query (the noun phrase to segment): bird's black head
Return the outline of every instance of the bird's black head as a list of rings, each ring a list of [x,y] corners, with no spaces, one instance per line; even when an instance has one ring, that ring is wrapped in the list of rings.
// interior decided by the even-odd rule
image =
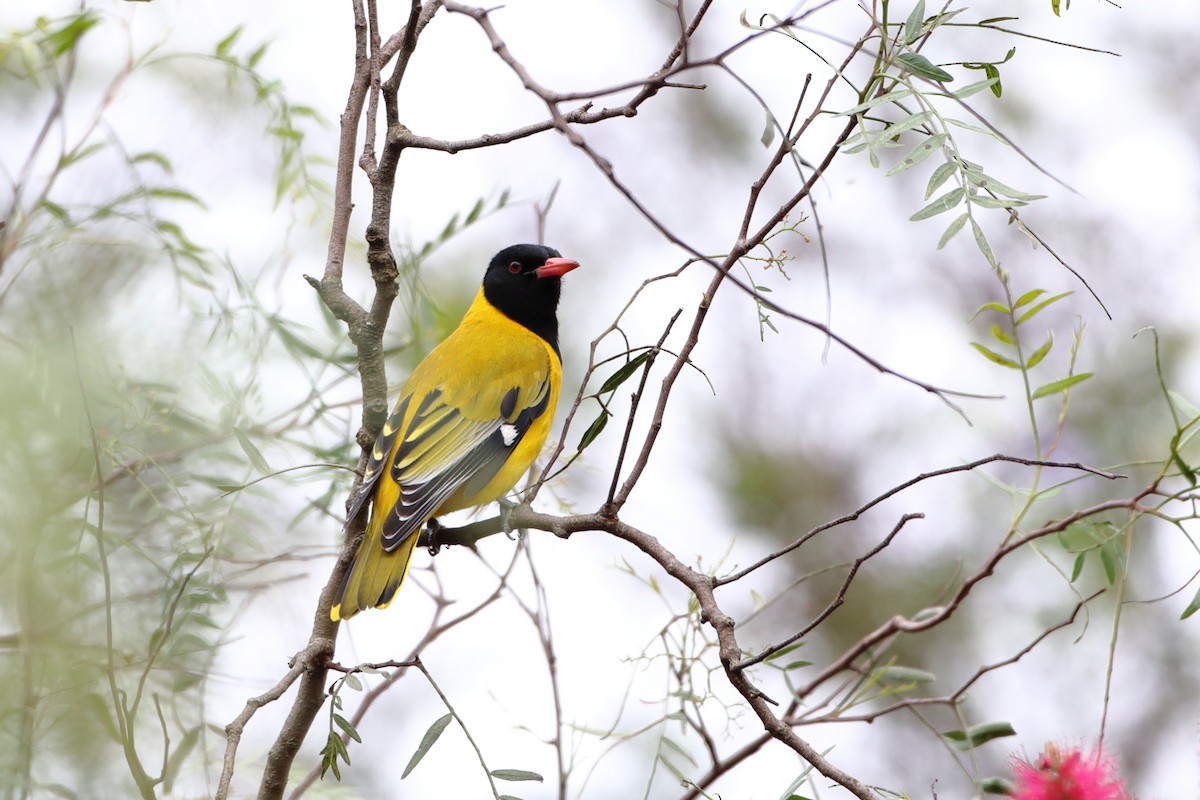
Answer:
[[[558,350],[556,311],[560,294],[561,276],[579,266],[578,262],[564,258],[553,248],[532,244],[519,244],[505,248],[492,258],[483,281],[484,295],[493,306],[506,316],[536,333]]]

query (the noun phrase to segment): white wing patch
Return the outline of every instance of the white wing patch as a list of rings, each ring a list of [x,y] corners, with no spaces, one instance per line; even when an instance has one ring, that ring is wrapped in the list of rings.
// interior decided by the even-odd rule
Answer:
[[[512,447],[518,437],[520,432],[516,426],[510,423],[503,423],[499,429],[503,442],[506,447]]]

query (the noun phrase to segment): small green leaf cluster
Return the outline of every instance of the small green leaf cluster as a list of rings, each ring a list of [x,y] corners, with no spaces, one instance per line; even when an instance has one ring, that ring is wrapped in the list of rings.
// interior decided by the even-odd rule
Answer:
[[[1034,289],[1025,293],[1010,305],[997,302],[984,303],[975,313],[975,317],[986,311],[1001,315],[1008,324],[1005,328],[998,324],[992,324],[990,330],[996,344],[988,345],[972,341],[971,346],[987,360],[1002,367],[1027,373],[1043,361],[1050,352],[1054,343],[1053,331],[1048,332],[1046,340],[1031,353],[1026,354],[1021,343],[1022,326],[1028,323],[1037,315],[1048,307],[1071,294],[1066,292],[1043,298],[1045,289]],[[1046,397],[1066,393],[1074,386],[1093,376],[1092,372],[1069,374],[1036,387],[1029,392],[1029,400],[1034,401]]]
[[[361,744],[362,738],[350,721],[341,712],[343,708],[342,690],[347,689],[357,692],[363,691],[363,684],[354,671],[349,671],[330,687],[330,717],[326,743],[320,752],[321,760],[321,777],[324,778],[327,772],[331,772],[336,780],[341,780],[341,770],[339,761],[347,766],[351,764],[347,743],[351,740]],[[355,670],[379,672],[364,665],[360,665]]]
[[[986,78],[953,91],[926,88],[917,78],[944,84],[953,81],[953,75],[915,50],[930,34],[966,9],[956,9],[926,17],[924,0],[918,0],[887,56],[883,58],[873,80],[860,95],[860,102],[840,115],[859,117],[859,130],[840,144],[843,153],[867,152],[872,167],[880,166],[879,150],[903,147],[906,133],[921,137],[886,174],[891,177],[907,171],[940,153],[944,160],[929,177],[924,197],[927,204],[912,214],[909,220],[922,221],[960,207],[964,209],[945,229],[937,245],[940,250],[969,223],[977,246],[993,269],[999,266],[974,213],[976,209],[1001,209],[1014,218],[1013,210],[1043,197],[1016,189],[986,173],[981,165],[964,157],[952,130],[956,128],[987,135],[1007,145],[1008,141],[989,125],[983,126],[944,115],[939,100],[958,103],[988,88],[998,99],[1002,93],[999,68],[1016,54],[1012,47],[1001,60],[956,63],[964,68],[983,70]],[[895,122],[879,118],[878,112],[890,106],[903,115]],[[985,29],[1006,18],[995,18],[972,24]],[[954,186],[935,197],[935,193],[953,178]]]

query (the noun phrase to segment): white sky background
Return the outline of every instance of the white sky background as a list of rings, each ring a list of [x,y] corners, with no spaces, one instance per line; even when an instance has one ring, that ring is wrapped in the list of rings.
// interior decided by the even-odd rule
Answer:
[[[1017,57],[1003,68],[1004,101],[977,94],[974,104],[1015,137],[1027,153],[1079,192],[1073,195],[986,139],[962,137],[990,173],[1021,189],[1051,195],[1022,214],[1090,282],[1115,316],[1109,323],[1071,275],[995,218],[985,223],[993,249],[1014,275],[1016,289],[1077,290],[1058,339],[1063,351],[1074,315],[1090,323],[1082,364],[1104,381],[1105,364],[1148,358],[1149,340],[1130,336],[1145,325],[1176,329],[1195,316],[1199,209],[1195,57],[1190,55],[1200,11],[1184,0],[1118,8],[1097,0],[1077,0],[1060,20],[1040,1],[973,5],[970,18],[1021,13],[1020,29],[1123,54],[1119,59],[1017,39]],[[623,518],[658,537],[686,561],[720,558],[735,537],[729,564],[748,564],[769,545],[739,530],[710,484],[721,476],[711,434],[718,416],[749,439],[804,443],[831,440],[828,449],[888,447],[888,454],[848,480],[860,502],[915,473],[1002,450],[1029,456],[1018,403],[965,402],[973,428],[925,393],[873,371],[836,347],[823,364],[821,336],[783,319],[760,345],[753,303],[727,288],[717,302],[696,356],[717,394],[695,373],[684,375],[658,452]],[[966,342],[983,334],[966,319],[999,288],[965,233],[940,253],[933,248],[950,215],[911,224],[929,169],[888,180],[861,155],[839,158],[816,194],[830,249],[834,326],[841,334],[905,374],[951,388],[1013,396],[1017,384],[969,350]],[[591,340],[644,278],[676,268],[685,257],[662,241],[563,138],[548,133],[495,151],[446,154],[409,152],[401,162],[394,216],[396,241],[432,239],[451,215],[509,186],[515,202],[540,200],[560,180],[546,241],[585,265],[566,280],[562,312],[567,405]],[[533,545],[550,600],[568,720],[593,729],[610,725],[629,679],[636,678],[622,730],[653,718],[666,683],[659,666],[643,671],[625,660],[649,643],[666,616],[656,596],[614,567],[625,557],[642,573],[669,582],[631,548],[594,533],[563,542],[535,533]],[[710,96],[737,138],[725,159],[706,155],[686,169],[653,154],[693,119],[697,140],[713,136],[690,111],[706,102],[667,91],[636,117],[580,130],[664,223],[703,251],[727,251],[749,183],[770,152],[757,144],[763,112],[727,81],[708,74]],[[160,89],[132,90],[115,107],[114,122],[127,135],[173,154],[180,181],[210,204],[188,230],[252,271],[272,259],[289,219],[272,211],[265,144],[215,103],[207,120],[176,112]],[[352,31],[347,3],[177,3],[114,5],[141,43],[169,37],[170,48],[206,50],[238,23],[244,45],[273,41],[262,68],[283,80],[293,101],[313,105],[335,123],[345,103],[352,65]],[[553,753],[518,725],[549,737],[552,718],[535,632],[509,602],[427,650],[423,658],[470,727],[492,768],[517,767],[554,775]],[[577,90],[631,79],[657,68],[672,15],[654,2],[513,2],[492,17],[514,53],[546,86]],[[419,134],[464,139],[541,119],[541,107],[493,57],[481,32],[465,18],[438,18],[423,37],[404,91],[404,123]],[[1018,748],[1034,754],[1047,739],[1092,740],[1097,733],[1109,620],[1100,613],[1080,642],[997,673],[978,692],[1016,723],[1019,737],[988,746],[999,756]],[[460,732],[453,726],[404,785],[395,781],[427,725],[444,711],[422,678],[411,674],[369,714],[346,777],[367,797],[481,797],[487,786]],[[304,644],[327,565],[317,562],[309,577],[258,597],[237,622],[208,709],[220,725],[280,676],[289,657]],[[906,766],[906,742],[885,723],[801,731],[853,775],[924,798],[936,777],[939,797],[966,796],[949,759]],[[386,612],[368,612],[343,630],[338,657],[344,663],[403,657],[430,608],[412,586]],[[535,236],[533,211],[525,205],[494,216],[452,241],[427,267],[450,270],[466,301],[494,250]],[[1195,796],[1200,779],[1196,717],[1161,736],[1162,749],[1130,788],[1142,799]],[[785,114],[806,68],[794,44],[778,36],[730,62]],[[944,544],[968,519],[942,485],[914,492],[851,534],[872,542],[906,510],[929,513],[912,538]],[[324,268],[323,220],[298,245],[263,299],[291,318],[316,320],[312,291],[300,277]],[[709,275],[695,266],[687,277],[649,294],[627,325],[634,343],[652,344],[673,308],[683,305],[676,344]],[[791,281],[765,276],[780,303],[821,320],[826,308],[817,247],[792,241]],[[724,798],[777,798],[800,768],[781,748],[771,748],[716,787]],[[608,754],[587,786],[587,797],[630,797],[648,781],[647,750],[633,745]],[[621,419],[616,419],[559,495],[579,510],[594,509],[603,496]],[[1146,633],[1126,638],[1152,649],[1156,635],[1197,645],[1196,621],[1176,622],[1192,588],[1166,603],[1129,611],[1126,630],[1144,620]],[[1119,648],[1111,727],[1116,746],[1139,736],[1138,679],[1130,650]],[[240,748],[239,794],[249,794],[291,696],[256,715]],[[716,2],[697,50],[706,54],[743,36],[739,3]],[[485,575],[469,552],[449,550],[438,558],[440,577],[465,596]],[[997,37],[966,40],[964,53],[927,53],[935,61],[1001,56],[1013,42]],[[853,8],[814,17],[813,26],[853,36],[861,29]],[[1167,377],[1193,401],[1200,395],[1191,322],[1192,360]],[[357,240],[347,258],[347,283],[366,299],[365,264]],[[1194,567],[1184,558],[1162,566],[1160,587],[1177,587]],[[1070,689],[1054,704],[1028,683],[1061,675]],[[336,129],[313,131],[310,149],[333,158]],[[352,238],[362,236],[368,199],[360,172]],[[482,549],[493,564],[503,565],[512,545],[497,536]],[[507,790],[528,800],[551,796],[551,785],[513,784]],[[580,752],[580,777],[607,745],[588,738]],[[652,797],[678,796],[676,781],[663,774],[653,785]],[[309,523],[306,543],[332,542],[338,532]],[[748,715],[730,731],[734,741],[759,729]],[[894,568],[919,569],[920,544],[914,547]],[[315,764],[320,720],[300,761]],[[804,154],[819,158],[828,125]],[[278,546],[290,508],[266,540]],[[748,8],[749,15],[790,10],[782,5]],[[730,605],[750,608],[735,586]],[[1018,603],[1011,592],[988,602]],[[1011,626],[1024,630],[1016,605]],[[686,598],[670,590],[676,611]]]

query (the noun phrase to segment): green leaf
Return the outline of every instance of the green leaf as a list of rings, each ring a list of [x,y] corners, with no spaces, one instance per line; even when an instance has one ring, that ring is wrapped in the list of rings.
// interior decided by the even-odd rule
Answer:
[[[1000,198],[995,198],[988,195],[972,194],[969,199],[969,201],[981,207],[992,209],[1003,208],[1005,209],[1019,207],[1026,205],[1026,201],[1012,199]]]
[[[70,225],[70,220],[69,213],[61,206],[49,200],[44,200],[41,204],[42,208],[56,218],[60,222]]]
[[[601,408],[601,412],[593,422],[591,423],[582,436],[577,446],[577,452],[582,451],[594,441],[604,429],[611,414],[607,409]]]
[[[647,359],[652,351],[646,350],[627,362],[610,376],[602,385],[598,391],[598,394],[604,394],[613,391],[626,381]]]
[[[990,361],[999,365],[1014,369],[1020,369],[1019,363],[998,354],[979,343],[973,342],[970,344],[986,358]]]
[[[972,726],[964,730],[955,730],[942,733],[941,736],[954,748],[961,751],[971,750],[994,739],[1017,735],[1015,730],[1009,722],[994,722]]]
[[[936,675],[927,671],[903,666],[893,665],[876,670],[872,675],[878,681],[891,684],[913,684],[930,683],[936,680]]]
[[[1043,360],[1050,350],[1053,344],[1053,335],[1051,331],[1045,343],[1036,350],[1028,359],[1026,363],[1026,368],[1031,369]]]
[[[1018,325],[1031,318],[1048,306],[1072,294],[1072,291],[1067,291],[1047,298],[1031,308],[1019,317],[1016,322]]]
[[[804,646],[806,642],[800,641],[779,649],[775,651],[766,657],[765,661],[770,661],[780,657],[797,649]]]
[[[944,82],[950,82],[955,79],[951,74],[929,61],[924,55],[914,52],[908,52],[900,54],[897,59],[906,69],[914,74],[933,80]]]
[[[497,769],[490,772],[491,776],[501,780],[516,782],[521,781],[528,781],[543,782],[543,776],[535,772],[525,770],[513,769]]]
[[[53,57],[57,57],[74,48],[85,33],[99,23],[100,19],[89,11],[71,18],[64,26],[46,36],[44,41],[49,47]]]
[[[948,161],[936,167],[929,180],[924,197],[927,201],[936,190],[950,177],[957,171],[959,164],[955,161]]]
[[[992,251],[981,228],[972,216],[970,220],[973,234],[978,248],[985,257],[990,265],[994,268],[998,266],[996,262]]]
[[[1086,562],[1087,552],[1080,552],[1076,557],[1073,564],[1072,573],[1070,580],[1073,583],[1078,579]]]
[[[403,772],[401,778],[406,778],[419,763],[442,734],[453,718],[453,714],[447,713],[434,722],[425,733],[417,749],[413,754]]]
[[[360,691],[363,689],[363,685],[360,679],[354,673],[347,673],[344,677],[343,681],[346,686],[355,691]]]
[[[261,474],[270,473],[270,467],[260,451],[240,428],[235,427],[233,430],[238,443],[250,462],[254,469]]]
[[[976,310],[972,316],[972,320],[985,310],[991,310],[1006,315],[1010,313],[1011,309],[1003,304],[994,301],[983,304]]]
[[[967,170],[965,173],[968,181],[979,187],[1007,197],[1028,202],[1040,199],[1044,199],[1045,195],[1040,195],[1023,192],[1015,189],[1005,184],[993,177],[976,170]]]
[[[1106,545],[1099,550],[1101,563],[1105,574],[1106,581],[1110,586],[1115,583],[1117,575],[1117,569],[1116,560],[1110,548]]]
[[[946,117],[945,119],[946,123],[977,133],[983,134],[991,137],[1002,143],[1007,144],[1004,138],[998,133],[990,129],[965,122],[954,118]]]
[[[764,129],[760,137],[760,142],[764,148],[769,147],[773,141],[775,134],[775,120],[769,109],[765,113],[765,124]]]
[[[464,221],[464,225],[470,225],[478,219],[484,208],[484,198],[479,198],[468,213]]]
[[[942,249],[963,227],[969,216],[968,214],[963,213],[954,220],[946,229],[943,233],[937,245],[937,249]],[[988,305],[999,305],[993,303]]]
[[[847,110],[836,114],[839,116],[848,116],[858,114],[882,104],[896,102],[913,94],[914,90],[910,88],[897,89],[869,99]]]
[[[1015,786],[1010,780],[1000,777],[988,777],[980,780],[978,784],[979,788],[983,793],[1007,796],[1015,795]]]
[[[904,171],[923,161],[939,149],[948,137],[946,133],[940,133],[928,137],[917,145],[905,156],[903,160],[888,171],[886,175],[891,176]]]
[[[1015,345],[1015,342],[1011,336],[1000,328],[996,323],[991,326],[991,332],[996,339],[1007,345],[1011,346]]]
[[[1180,616],[1181,620],[1186,619],[1193,615],[1198,610],[1200,610],[1200,589],[1199,588],[1191,601]]]
[[[238,25],[225,37],[218,42],[215,49],[216,55],[221,56],[227,55],[236,41],[243,31],[244,26]]]
[[[362,743],[361,737],[351,723],[341,715],[336,713],[332,715],[334,723],[348,736],[356,742]]]
[[[998,68],[993,64],[984,64],[985,75],[990,79],[994,79],[995,83],[991,88],[993,95],[998,98],[1002,97],[1003,89]]]
[[[945,212],[959,205],[965,195],[963,188],[959,187],[949,191],[910,216],[910,221],[917,221],[924,220]]]
[[[1063,392],[1075,385],[1091,377],[1094,373],[1089,372],[1073,375],[1063,379],[1049,383],[1037,388],[1031,396],[1032,401],[1051,395]]]
[[[112,708],[109,701],[97,693],[93,692],[86,695],[84,699],[84,709],[89,712],[100,722],[102,727],[112,740],[119,744],[123,743],[121,735],[112,713]]]
[[[1041,295],[1045,293],[1044,289],[1037,288],[1026,292],[1019,297],[1013,306],[1013,310],[1018,309],[1034,300]]]
[[[950,96],[956,99],[964,99],[973,95],[985,89],[991,88],[995,94],[995,89],[999,82],[999,77],[988,77],[987,79],[969,84],[951,93]],[[984,74],[988,74],[986,70]]]
[[[922,35],[922,31],[925,14],[925,5],[924,0],[918,0],[907,19],[905,23],[905,32],[904,43],[909,46],[918,39]]]
[[[906,118],[890,125],[881,131],[877,137],[881,140],[888,140],[896,138],[901,134],[919,126],[923,124],[933,117],[934,112],[931,110],[913,114]]]

